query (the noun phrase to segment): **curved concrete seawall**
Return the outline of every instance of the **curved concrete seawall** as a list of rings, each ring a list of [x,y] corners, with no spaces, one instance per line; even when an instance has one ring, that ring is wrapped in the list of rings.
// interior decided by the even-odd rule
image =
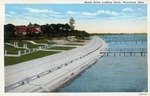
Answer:
[[[83,71],[88,68],[96,62],[99,58],[103,56],[103,54],[100,54],[100,49],[102,48],[106,48],[107,46],[104,41],[100,39],[101,38],[94,36],[91,41],[85,45],[74,49],[56,54],[33,60],[10,66],[5,67],[5,92],[47,92],[55,90],[57,88],[63,84],[70,80]]]

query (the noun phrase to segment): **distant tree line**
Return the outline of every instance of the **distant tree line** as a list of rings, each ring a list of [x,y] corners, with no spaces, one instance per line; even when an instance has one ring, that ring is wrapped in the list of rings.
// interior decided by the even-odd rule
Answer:
[[[27,39],[40,39],[49,38],[47,39],[57,38],[71,36],[76,36],[78,38],[84,39],[82,38],[91,36],[87,33],[88,32],[77,30],[76,30],[70,26],[70,25],[66,23],[67,24],[44,24],[46,25],[32,24],[30,22],[28,26],[40,26],[42,32],[37,34],[35,33],[27,32],[27,34],[25,35],[19,35],[15,34],[15,27],[17,27],[16,25],[10,24],[4,25],[4,41],[6,42],[12,40],[16,40],[20,39],[18,40]],[[22,26],[24,26],[23,24]]]

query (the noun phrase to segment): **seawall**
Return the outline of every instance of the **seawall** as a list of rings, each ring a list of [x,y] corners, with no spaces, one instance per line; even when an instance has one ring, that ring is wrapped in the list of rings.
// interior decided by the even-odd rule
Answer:
[[[49,56],[34,60],[33,60],[26,62],[21,63],[16,65],[5,67],[5,91],[8,92],[46,92],[53,91],[67,82],[74,78],[79,74],[94,64],[99,58],[103,56],[103,54],[100,54],[100,49],[103,48],[107,47],[104,41],[97,37],[93,37],[91,41],[85,45],[71,50],[69,51],[63,52]]]

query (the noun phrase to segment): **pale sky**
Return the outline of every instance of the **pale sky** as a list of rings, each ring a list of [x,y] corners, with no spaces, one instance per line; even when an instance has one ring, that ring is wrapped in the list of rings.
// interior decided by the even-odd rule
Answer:
[[[75,29],[80,30],[84,30],[90,33],[140,33],[147,32],[147,5],[145,4],[6,4],[5,7],[5,24],[11,23],[15,25],[27,25],[30,23],[28,22],[35,23],[40,24],[40,25],[48,23],[48,24],[55,23],[68,23],[70,18],[73,17],[75,20]]]

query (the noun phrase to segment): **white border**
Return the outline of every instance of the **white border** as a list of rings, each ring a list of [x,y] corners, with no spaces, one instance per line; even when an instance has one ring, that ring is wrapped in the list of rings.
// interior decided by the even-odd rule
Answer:
[[[113,92],[97,92],[91,93],[87,92],[83,93],[4,93],[4,55],[3,57],[4,48],[3,44],[4,40],[4,33],[3,33],[5,21],[5,16],[4,18],[5,12],[5,4],[48,4],[46,3],[53,4],[64,4],[62,3],[69,4],[84,4],[84,1],[143,1],[145,2],[143,3],[148,5],[147,14],[148,14],[147,25],[148,42],[148,50],[149,48],[150,46],[149,41],[150,43],[150,29],[149,31],[150,23],[150,0],[52,0],[54,1],[50,0],[1,0],[0,7],[0,33],[1,31],[0,40],[0,45],[1,43],[0,52],[0,84],[0,96],[74,96],[78,95],[83,96],[110,96],[111,95],[116,96],[140,96],[138,95],[150,96],[149,91],[150,93],[150,87],[149,80],[150,82],[149,77],[150,71],[148,71],[148,93],[144,92],[123,92],[119,93]],[[149,57],[148,60],[148,68],[149,70],[150,59]],[[148,58],[150,55],[150,51],[149,49],[148,51]]]

